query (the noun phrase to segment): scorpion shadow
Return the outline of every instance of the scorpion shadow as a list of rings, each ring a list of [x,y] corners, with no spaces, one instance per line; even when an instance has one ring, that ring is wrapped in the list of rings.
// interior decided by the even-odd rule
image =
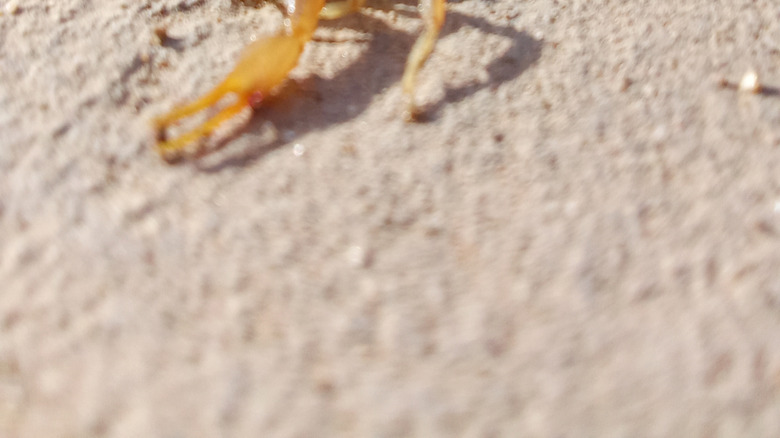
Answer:
[[[364,111],[378,93],[399,83],[409,50],[417,36],[393,29],[380,20],[363,14],[357,14],[337,20],[321,23],[322,27],[346,27],[372,33],[358,60],[339,72],[330,80],[314,74],[302,80],[288,82],[278,94],[257,110],[245,126],[218,143],[207,154],[222,149],[216,162],[211,164],[196,159],[195,164],[202,171],[215,172],[228,167],[245,167],[291,140],[290,135],[280,135],[276,138],[236,153],[226,154],[224,148],[227,142],[242,132],[260,136],[269,123],[282,133],[292,133],[292,138],[352,119]],[[464,26],[470,26],[484,32],[504,37],[511,41],[511,47],[485,67],[489,75],[486,81],[455,87],[446,87],[443,98],[423,106],[423,123],[437,119],[445,105],[461,101],[483,88],[495,89],[499,85],[519,76],[539,59],[543,42],[509,26],[495,25],[482,18],[464,15],[456,11],[448,11],[446,21],[440,36],[444,37]]]

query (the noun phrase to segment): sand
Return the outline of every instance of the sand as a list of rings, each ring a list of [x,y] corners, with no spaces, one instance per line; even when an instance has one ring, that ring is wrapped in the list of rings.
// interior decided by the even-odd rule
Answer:
[[[281,28],[279,10],[226,0],[0,0],[0,337],[0,437],[776,437],[780,421],[780,91],[780,8],[771,0],[571,0],[452,0],[441,40],[421,75],[416,98],[426,110],[424,124],[403,123],[399,81],[407,53],[422,25],[410,6],[396,10],[381,2],[364,14],[323,24],[277,100],[231,124],[214,153],[168,165],[155,154],[150,119],[208,90],[225,75],[246,43]],[[749,71],[756,71],[761,92],[736,89]]]

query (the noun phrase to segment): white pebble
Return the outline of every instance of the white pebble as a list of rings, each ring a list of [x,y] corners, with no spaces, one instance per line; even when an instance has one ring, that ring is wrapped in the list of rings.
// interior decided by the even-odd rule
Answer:
[[[753,70],[749,70],[748,72],[744,74],[739,84],[739,90],[744,92],[757,93],[759,92],[761,88],[757,73]]]
[[[8,14],[12,15],[16,14],[19,10],[20,6],[19,7],[19,2],[16,0],[10,0],[5,6],[5,10]]]
[[[356,268],[365,267],[370,263],[370,256],[368,251],[364,248],[360,246],[354,245],[349,248],[346,253],[346,258],[350,265]]]

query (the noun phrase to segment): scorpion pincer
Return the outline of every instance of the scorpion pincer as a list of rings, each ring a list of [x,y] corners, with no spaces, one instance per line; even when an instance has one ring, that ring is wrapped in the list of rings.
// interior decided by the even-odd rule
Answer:
[[[249,107],[255,108],[284,82],[291,70],[296,66],[305,46],[312,38],[320,19],[335,19],[362,9],[366,0],[345,0],[327,3],[323,0],[286,0],[286,18],[284,27],[278,34],[256,40],[245,49],[232,72],[209,92],[193,102],[175,108],[166,114],[154,120],[154,126],[158,135],[157,150],[162,155],[183,150],[190,144],[210,135],[223,123]],[[425,23],[425,28],[410,52],[402,79],[402,86],[405,102],[403,114],[407,120],[413,120],[418,113],[414,100],[415,81],[419,71],[432,51],[445,18],[445,0],[421,0],[420,10]],[[231,94],[237,97],[234,101],[197,127],[171,140],[166,137],[167,128],[178,121],[196,114],[219,103],[223,98]]]

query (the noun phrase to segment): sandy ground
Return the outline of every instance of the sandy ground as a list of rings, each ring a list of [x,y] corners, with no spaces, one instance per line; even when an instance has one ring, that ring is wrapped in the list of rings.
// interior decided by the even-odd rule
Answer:
[[[427,108],[427,122],[410,126],[401,120],[399,77],[420,22],[408,9],[391,11],[386,3],[363,14],[323,25],[277,102],[257,112],[213,154],[176,165],[165,165],[152,150],[151,118],[209,89],[231,69],[236,56],[253,35],[267,35],[282,25],[278,10],[223,0],[16,0],[0,0],[0,371],[0,436],[5,437],[684,437],[776,437],[780,426],[780,97],[780,5],[772,0],[570,0],[468,0],[451,2],[443,36],[421,76],[417,99]],[[750,68],[758,71],[765,92],[752,94],[717,85],[723,80],[737,82]],[[154,40],[157,28],[168,30],[163,45]]]

